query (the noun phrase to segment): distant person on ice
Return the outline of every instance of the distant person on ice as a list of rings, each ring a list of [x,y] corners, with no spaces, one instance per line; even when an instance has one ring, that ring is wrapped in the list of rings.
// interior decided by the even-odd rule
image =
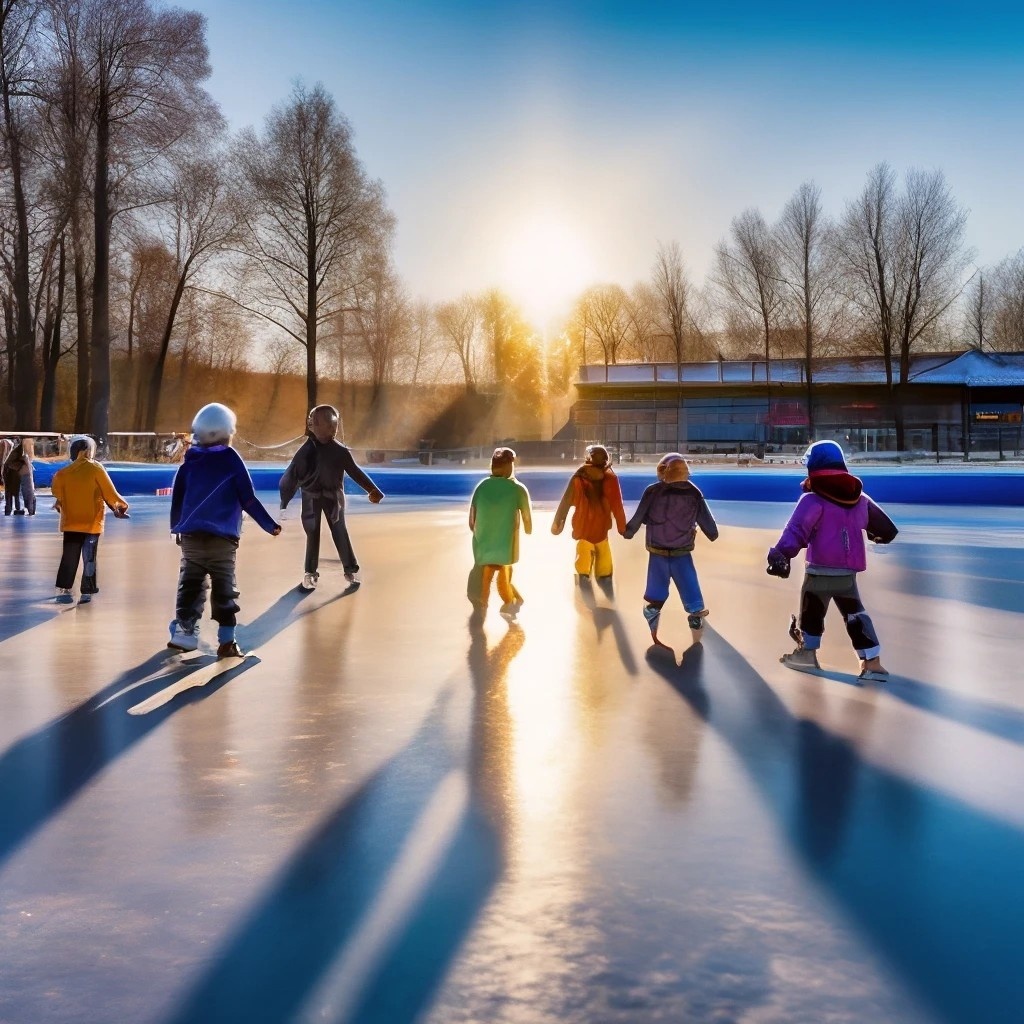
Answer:
[[[649,554],[644,613],[655,645],[665,647],[658,635],[661,611],[668,598],[670,581],[675,585],[687,613],[692,643],[701,643],[705,617],[710,613],[705,605],[692,555],[698,527],[711,542],[718,538],[717,524],[700,490],[689,481],[689,470],[682,453],[672,452],[662,457],[657,466],[658,481],[646,488],[636,510],[625,528],[624,537],[631,539],[642,525],[646,525],[646,547]]]
[[[491,475],[480,482],[473,492],[469,512],[469,526],[473,534],[474,566],[482,570],[479,594],[470,597],[483,609],[488,603],[492,581],[496,579],[498,593],[503,603],[500,609],[501,615],[510,621],[514,620],[524,600],[512,582],[512,570],[519,557],[519,534],[520,522],[526,535],[532,533],[532,520],[530,496],[526,487],[514,478],[515,451],[510,448],[500,446],[494,450],[491,460]]]
[[[592,571],[599,581],[609,581],[613,573],[613,563],[609,535],[613,520],[620,535],[624,533],[626,523],[619,480],[610,465],[609,453],[603,445],[595,444],[587,447],[585,462],[571,477],[553,519],[551,531],[558,536],[563,530],[570,508],[574,508],[571,524],[573,538],[576,542],[575,569],[581,584],[589,580]]]
[[[126,518],[130,507],[117,491],[104,467],[95,461],[96,443],[91,437],[80,436],[72,439],[69,452],[70,464],[56,471],[51,479],[51,489],[60,518],[60,526],[63,536],[63,550],[56,577],[56,603],[73,604],[73,589],[80,561],[82,565],[80,603],[89,603],[99,591],[97,569],[99,540],[104,528],[105,511],[108,506],[118,518]]]
[[[833,600],[844,618],[848,634],[860,660],[860,680],[884,681],[889,675],[881,663],[879,639],[858,593],[857,573],[866,570],[865,536],[878,543],[890,543],[899,532],[889,517],[862,491],[862,481],[848,472],[842,448],[834,441],[820,441],[810,445],[803,459],[808,475],[802,484],[802,494],[777,544],[768,551],[768,573],[785,578],[790,574],[790,560],[806,547],[805,575],[801,590],[799,622],[791,632],[798,645],[792,653],[782,655],[779,661],[791,668],[805,671],[818,669],[817,651],[820,647],[828,604]]]
[[[9,515],[11,511],[11,504],[6,497],[10,493],[7,487],[6,461],[14,447],[14,442],[8,438],[0,438],[0,491],[3,491],[5,498],[5,514]],[[18,507],[20,507],[20,492],[18,496]],[[19,483],[19,493],[20,491],[20,481]]]
[[[211,590],[211,615],[218,624],[218,657],[244,657],[235,637],[238,593],[236,582],[236,555],[241,533],[243,509],[268,533],[277,536],[282,530],[256,496],[250,474],[231,442],[237,424],[234,412],[225,406],[215,402],[200,409],[192,424],[194,440],[174,478],[170,516],[171,532],[177,535],[182,549],[175,618],[170,624],[169,648],[184,651],[196,651],[199,641],[199,625],[204,610],[209,578]]]
[[[345,520],[344,478],[347,473],[368,495],[370,502],[377,504],[386,496],[356,463],[349,448],[337,440],[340,424],[340,413],[331,405],[320,405],[311,410],[307,419],[307,439],[295,454],[280,481],[280,506],[283,519],[286,508],[297,490],[301,490],[301,522],[306,535],[304,575],[300,585],[305,591],[317,587],[320,544],[321,516],[326,518],[343,570],[345,580],[351,585],[360,584],[360,567],[351,543]]]
[[[14,443],[3,464],[3,479],[5,491],[5,515],[24,515],[35,516],[37,503],[35,494],[33,464],[34,444],[32,438],[23,438]]]

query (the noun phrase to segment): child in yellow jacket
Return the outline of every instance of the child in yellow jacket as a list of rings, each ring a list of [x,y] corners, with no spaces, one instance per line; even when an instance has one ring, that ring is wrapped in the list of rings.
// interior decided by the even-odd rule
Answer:
[[[70,446],[71,464],[57,471],[51,480],[51,488],[60,517],[60,528],[63,534],[63,551],[56,579],[56,603],[73,604],[72,592],[80,560],[83,564],[80,603],[88,603],[98,591],[97,576],[97,557],[99,537],[102,532],[106,506],[110,507],[118,518],[127,518],[129,505],[118,493],[105,469],[95,461],[96,443],[91,437],[75,437]]]

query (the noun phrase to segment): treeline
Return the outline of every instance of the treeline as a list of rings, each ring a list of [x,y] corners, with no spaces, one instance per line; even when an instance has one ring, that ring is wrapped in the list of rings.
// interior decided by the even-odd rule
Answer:
[[[836,221],[825,216],[818,188],[802,184],[774,225],[752,208],[735,217],[703,284],[691,280],[678,242],[659,245],[649,280],[631,286],[595,285],[580,295],[562,332],[545,342],[512,302],[496,289],[435,304],[412,298],[391,260],[395,223],[382,184],[368,176],[356,153],[351,127],[323,86],[298,86],[255,128],[231,135],[204,84],[210,73],[204,18],[196,12],[156,7],[145,0],[0,0],[0,300],[3,312],[0,415],[22,429],[147,430],[180,428],[180,393],[208,401],[212,384],[230,374],[265,391],[265,380],[302,375],[308,405],[359,383],[372,400],[393,385],[457,385],[468,395],[497,395],[540,422],[551,399],[567,394],[579,362],[801,357],[807,360],[830,353],[885,355],[894,389],[906,376],[912,349],[957,347],[1020,348],[1024,337],[1024,251],[983,272],[968,273],[972,257],[964,242],[965,216],[940,172],[909,172],[903,179],[881,164]]]

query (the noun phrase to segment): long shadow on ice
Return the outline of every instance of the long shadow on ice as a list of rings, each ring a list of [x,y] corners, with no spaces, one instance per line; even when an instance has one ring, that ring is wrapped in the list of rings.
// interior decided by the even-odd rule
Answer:
[[[896,699],[934,714],[1020,745],[1024,745],[1024,712],[1006,705],[981,700],[941,687],[903,676],[893,676],[884,686],[885,692]]]
[[[175,1024],[200,1024],[230,1020],[309,1020],[379,1024],[413,1020],[428,1005],[504,868],[508,818],[503,809],[510,765],[506,669],[524,641],[521,629],[513,624],[498,645],[488,651],[479,614],[470,619],[469,665],[473,683],[468,759],[453,747],[449,710],[453,687],[445,688],[411,740],[330,813],[284,867],[262,899],[168,1019]]]
[[[208,697],[260,663],[257,659],[236,663],[216,663],[209,655],[186,661],[171,660],[165,648],[126,672],[74,709],[17,741],[0,756],[0,793],[5,794],[0,821],[0,863],[107,767],[180,708]],[[302,592],[289,591],[238,633],[244,644],[255,646],[266,642],[297,620],[353,592],[354,587],[295,611],[305,596]],[[173,697],[144,714],[128,713],[130,709],[139,710],[166,689],[173,690]],[[202,684],[190,687],[186,684],[193,675]]]
[[[211,669],[210,658],[200,658],[193,662],[168,665],[166,650],[119,676],[116,680],[74,709],[14,743],[0,758],[0,793],[4,794],[0,825],[0,863],[113,762],[182,706],[206,698],[257,663],[246,661],[225,668],[203,686],[180,693],[175,700],[144,716],[127,715],[127,710],[170,684],[180,683],[191,674]]]
[[[669,659],[649,656],[648,663],[730,744],[782,825],[792,847],[830,896],[894,969],[926,999],[937,1019],[956,1024],[1018,1024],[1024,999],[1024,973],[1020,969],[1021,909],[1024,905],[1024,833],[960,801],[863,760],[851,743],[813,722],[796,718],[744,658],[716,633],[706,639],[706,652],[677,666]]]

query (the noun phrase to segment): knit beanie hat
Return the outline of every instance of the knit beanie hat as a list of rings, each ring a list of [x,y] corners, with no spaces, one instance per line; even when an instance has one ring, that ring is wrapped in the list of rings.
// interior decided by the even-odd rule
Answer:
[[[664,477],[671,466],[674,482],[687,481],[690,475],[688,466],[684,456],[677,452],[670,452],[663,456],[659,461],[657,468],[657,474],[660,479]]]
[[[807,469],[809,475],[824,472],[848,472],[843,451],[837,442],[829,440],[825,440],[811,444],[802,459]]]

